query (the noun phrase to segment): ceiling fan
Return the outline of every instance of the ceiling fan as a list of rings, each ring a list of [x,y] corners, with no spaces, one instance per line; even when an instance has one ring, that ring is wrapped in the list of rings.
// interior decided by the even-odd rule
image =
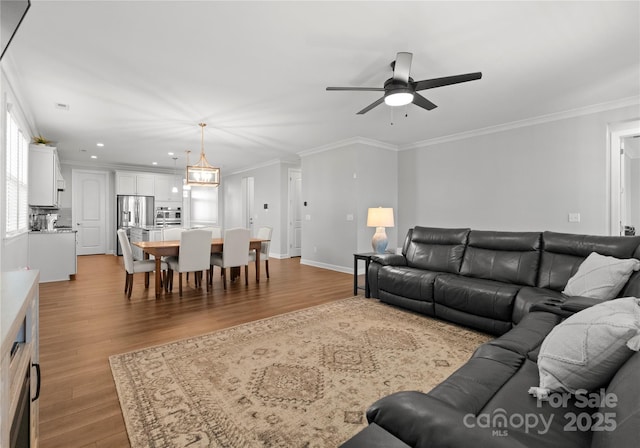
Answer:
[[[413,53],[405,52],[398,52],[396,60],[390,63],[393,72],[393,76],[385,81],[384,87],[380,88],[376,87],[327,87],[326,91],[377,91],[384,92],[384,96],[356,113],[359,114],[364,114],[384,102],[390,106],[401,106],[412,103],[427,110],[431,110],[437,107],[436,105],[418,93],[418,91],[460,83],[480,79],[483,73],[479,72],[430,79],[419,81],[415,81],[409,76]]]

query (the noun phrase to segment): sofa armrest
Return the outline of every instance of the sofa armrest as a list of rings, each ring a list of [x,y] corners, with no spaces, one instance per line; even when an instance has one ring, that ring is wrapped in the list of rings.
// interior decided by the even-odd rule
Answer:
[[[590,297],[578,296],[569,296],[561,305],[561,309],[567,311],[574,313],[581,311],[599,303],[603,303],[601,299],[595,299]]]
[[[530,309],[530,311],[544,311],[553,313],[564,318],[566,318],[580,311],[602,302],[602,300],[581,296],[565,296],[565,300],[558,300],[551,298],[550,299],[533,305]]]
[[[476,446],[480,447],[511,448],[525,448],[522,444],[510,436],[504,437],[495,437],[492,433],[492,428],[482,427],[478,424],[476,414],[467,414],[437,399],[420,392],[410,391],[393,394],[380,400],[372,405],[367,412],[367,417],[370,423],[375,423],[410,446],[416,448],[464,448]]]
[[[396,254],[380,254],[371,256],[371,261],[386,266],[407,266],[407,261],[404,255]]]

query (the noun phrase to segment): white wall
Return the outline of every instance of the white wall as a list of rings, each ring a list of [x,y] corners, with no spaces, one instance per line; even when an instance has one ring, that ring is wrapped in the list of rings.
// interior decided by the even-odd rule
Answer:
[[[354,142],[337,148],[302,155],[302,166],[303,201],[308,202],[303,210],[302,263],[349,272],[353,272],[353,254],[357,252],[371,252],[371,240],[375,229],[366,227],[367,211],[369,207],[392,207],[397,211],[397,152],[360,142]],[[394,248],[397,237],[396,228],[391,228],[386,230],[390,241],[389,249]],[[353,215],[353,221],[348,220],[348,215]]]
[[[573,233],[606,234],[608,218],[607,202],[607,124],[637,118],[640,112],[637,106],[623,108],[498,132],[399,152],[399,230],[401,234],[414,225],[445,227],[469,227],[474,229],[543,231],[549,230]],[[569,212],[581,213],[581,223],[568,223]]]
[[[260,226],[271,226],[273,231],[269,254],[274,257],[283,257],[287,256],[287,195],[288,184],[287,179],[288,168],[298,166],[282,162],[276,162],[269,165],[226,176],[222,179],[224,203],[224,228],[245,227],[242,217],[242,179],[248,177],[254,177],[254,234]],[[268,204],[268,208],[264,210],[264,204]]]

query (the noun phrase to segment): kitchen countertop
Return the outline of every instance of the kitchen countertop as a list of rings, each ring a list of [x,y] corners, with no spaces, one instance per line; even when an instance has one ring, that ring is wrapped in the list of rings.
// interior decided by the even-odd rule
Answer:
[[[142,226],[138,227],[131,227],[131,229],[139,228],[140,229],[150,231],[157,230],[161,230],[169,228],[174,228],[179,227],[181,226]]]
[[[68,233],[75,233],[78,231],[70,228],[58,228],[60,229],[48,230],[33,230],[29,231],[29,233],[38,234],[47,234]]]
[[[37,287],[39,275],[39,271],[35,270],[22,270],[18,271],[3,272],[0,279],[1,289],[0,296],[2,312],[0,318],[0,346],[3,354],[9,351],[14,341],[15,336],[21,324],[20,318],[25,315],[27,307],[31,305],[25,301],[30,295],[31,290]]]

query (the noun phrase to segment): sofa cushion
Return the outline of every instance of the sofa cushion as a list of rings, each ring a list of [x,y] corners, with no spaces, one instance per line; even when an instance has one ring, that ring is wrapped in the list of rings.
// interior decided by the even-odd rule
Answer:
[[[412,299],[433,302],[433,286],[435,279],[440,273],[410,267],[390,266],[385,266],[378,271],[378,286],[379,290]]]
[[[615,427],[613,431],[594,431],[591,448],[633,447],[637,445],[640,438],[640,383],[637,378],[640,371],[640,352],[637,352],[619,369],[607,387],[605,392],[616,399],[615,407],[605,406],[604,399],[599,411],[603,415],[614,413]]]
[[[498,448],[525,448],[525,445],[515,444],[509,440],[494,436],[491,429],[476,426],[472,427],[465,427],[463,423],[465,419],[465,413],[424,393],[416,391],[404,391],[392,394],[379,400],[370,407],[367,412],[367,418],[370,423],[375,423],[409,445],[414,448],[426,448],[467,447],[472,446]],[[370,448],[363,444],[361,448]]]
[[[514,299],[521,286],[489,280],[479,279],[450,275],[442,275],[437,277],[434,286],[434,298],[436,303],[461,311],[480,316],[507,322],[511,322],[512,308]]]
[[[540,246],[541,234],[536,232],[507,232],[471,231],[469,237],[460,272],[462,275],[530,286],[535,286],[536,282],[540,253]]]
[[[411,240],[408,244],[406,250],[407,266],[433,271],[441,272],[458,273],[460,269],[469,232],[469,229],[445,229],[435,228],[415,227],[411,234]]]
[[[514,327],[510,331],[491,341],[486,343],[486,345],[500,347],[515,352],[524,356],[539,347],[552,329],[561,321],[560,317],[554,314],[546,312],[531,312],[524,316],[522,320]]]
[[[607,384],[619,369],[640,347],[640,298],[623,298],[603,302],[572,315],[553,329],[542,343],[538,357],[539,379],[540,386],[531,388],[530,393],[545,400],[549,393],[554,391],[575,393],[579,389],[590,391]]]
[[[598,236],[559,233],[546,231],[542,235],[542,252],[538,277],[537,286],[562,292],[570,277],[574,275],[582,261],[592,252],[596,252],[602,255],[612,256],[618,258],[631,258],[640,244],[640,236],[636,237]]]
[[[640,261],[634,258],[620,259],[614,257],[601,255],[595,252],[593,252],[584,260],[576,272],[568,281],[563,293],[570,296],[582,296],[604,300],[614,299],[626,283],[633,272],[640,270]]]
[[[534,397],[527,394],[527,388],[531,381],[536,381],[538,376],[536,363],[526,359],[516,373],[507,380],[479,413],[478,422],[490,422],[490,429],[503,434],[503,438],[517,446],[521,444],[527,447],[547,447],[580,448],[589,447],[592,435],[591,431],[576,431],[566,430],[566,426],[570,429],[571,417],[566,414],[578,415],[585,412],[594,412],[598,409],[579,408],[574,401],[568,398],[565,405],[558,405],[545,402],[540,402]]]

